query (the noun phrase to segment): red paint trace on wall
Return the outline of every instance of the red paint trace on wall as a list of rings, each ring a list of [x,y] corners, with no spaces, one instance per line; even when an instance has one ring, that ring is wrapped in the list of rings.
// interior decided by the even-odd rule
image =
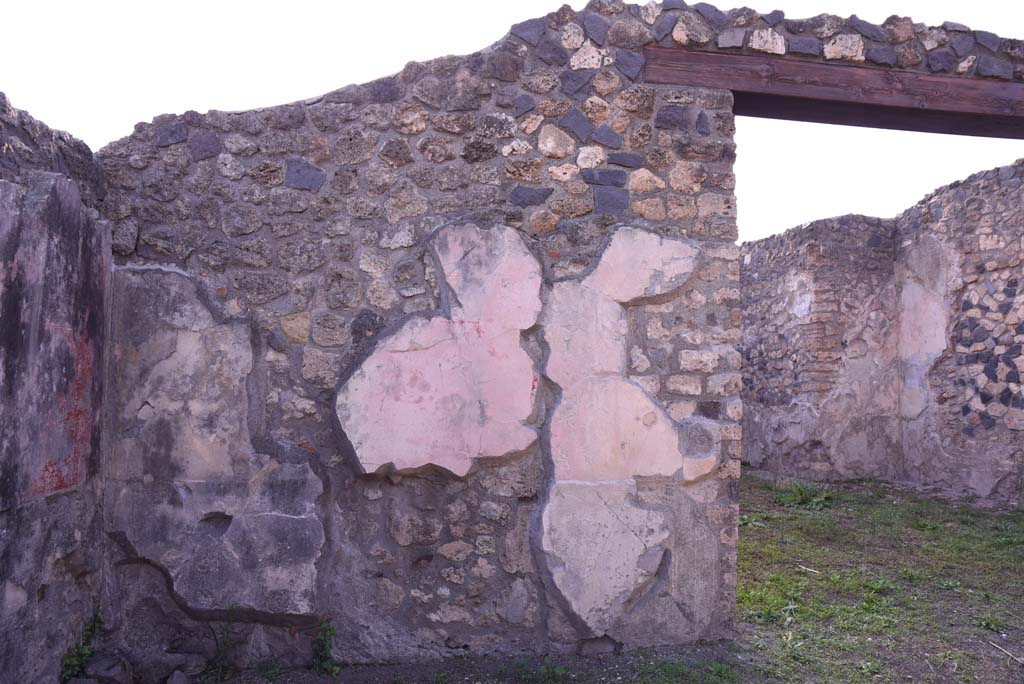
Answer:
[[[57,395],[44,423],[44,427],[61,425],[67,442],[66,453],[62,456],[51,457],[43,464],[37,476],[31,479],[29,486],[29,495],[48,495],[77,486],[84,478],[88,456],[90,451],[93,422],[91,401],[94,367],[92,343],[84,331],[84,323],[75,334],[67,327],[50,324],[48,328],[53,332],[62,332],[73,362],[72,367],[73,377],[66,391]]]

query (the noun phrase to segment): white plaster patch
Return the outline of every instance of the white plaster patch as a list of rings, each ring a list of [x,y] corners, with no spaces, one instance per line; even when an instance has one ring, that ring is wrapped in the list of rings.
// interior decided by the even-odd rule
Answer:
[[[907,362],[917,365],[930,363],[946,349],[948,316],[947,307],[943,298],[914,281],[905,281],[901,293],[901,323],[899,352],[900,358]]]
[[[806,318],[810,313],[811,306],[813,299],[813,289],[809,279],[803,274],[792,274],[787,278],[786,287],[788,293],[787,306],[790,315],[797,318]]]
[[[627,328],[623,304],[671,292],[684,284],[695,267],[699,249],[681,241],[667,239],[633,228],[619,228],[594,271],[581,282],[563,282],[554,286],[541,320],[550,349],[546,375],[563,389],[562,401],[552,417],[551,438],[556,481],[619,481],[646,475],[706,474],[706,453],[694,454],[703,462],[701,467],[683,468],[689,454],[682,448],[676,425],[665,411],[639,384],[628,379]]]
[[[605,297],[593,296],[576,282],[562,282],[554,285],[548,298],[542,318],[546,341],[551,349],[545,374],[562,387],[568,387],[590,376],[602,374],[626,375],[625,340],[628,328],[623,309],[619,304]]]
[[[0,614],[4,617],[10,617],[14,615],[29,602],[27,593],[23,588],[11,581],[5,581],[3,584],[3,591],[0,595]]]
[[[633,499],[634,486],[631,482],[575,483],[558,482],[553,485],[543,516],[542,544],[555,584],[569,602],[578,616],[598,635],[609,632],[625,609],[624,604],[654,578],[664,552],[663,544],[670,535],[663,513],[640,507]]]

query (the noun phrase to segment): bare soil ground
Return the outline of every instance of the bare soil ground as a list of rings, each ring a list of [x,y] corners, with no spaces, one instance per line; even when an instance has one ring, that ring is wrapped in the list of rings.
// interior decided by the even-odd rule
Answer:
[[[777,684],[935,683],[1024,684],[1024,666],[1000,648],[1024,660],[1024,511],[985,511],[884,485],[860,483],[823,487],[791,482],[776,483],[747,474],[742,481],[736,642],[591,657],[560,657],[508,660],[477,658],[409,666],[343,667],[336,677],[266,666],[225,680],[221,675],[200,677],[201,684],[227,680],[234,684],[571,684],[724,684]]]

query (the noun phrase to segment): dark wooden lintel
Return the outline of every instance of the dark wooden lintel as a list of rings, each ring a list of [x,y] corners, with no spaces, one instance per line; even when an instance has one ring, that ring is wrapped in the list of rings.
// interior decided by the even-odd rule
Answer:
[[[939,75],[849,64],[831,64],[784,57],[742,55],[656,47],[645,49],[644,81],[649,83],[727,89],[733,91],[735,99],[734,111],[737,115],[904,130],[1003,138],[1024,139],[1024,83],[964,76]]]

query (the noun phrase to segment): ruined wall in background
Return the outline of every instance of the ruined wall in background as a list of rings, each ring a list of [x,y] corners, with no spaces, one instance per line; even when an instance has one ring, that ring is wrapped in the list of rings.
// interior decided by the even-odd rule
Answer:
[[[1024,295],[1019,287],[1024,280],[1024,165],[1020,164],[981,173],[933,193],[897,219],[901,239],[897,265],[901,287],[901,362],[904,380],[901,402],[905,478],[961,495],[1021,502],[1024,473],[1024,368]]]
[[[859,216],[818,221],[743,247],[741,274],[744,338],[745,460],[754,465],[789,474],[826,478],[893,478],[898,470],[900,445],[896,408],[899,397],[899,369],[896,362],[897,340],[894,222]]]
[[[1024,470],[1024,401],[1020,374],[1024,367],[1024,303],[1017,294],[1021,280],[1024,206],[1019,165],[982,173],[938,191],[892,221],[847,217],[814,223],[768,239],[743,245],[741,273],[744,319],[744,459],[778,473],[830,479],[871,478],[936,488],[946,494],[1019,504]]]
[[[110,618],[139,669],[155,679],[213,652],[207,624],[231,627],[241,662],[270,657],[304,663],[313,631],[322,617],[336,625],[335,655],[348,663],[475,653],[537,653],[677,643],[728,636],[733,608],[740,418],[738,251],[735,220],[731,96],[727,91],[650,87],[638,82],[656,14],[637,17],[617,3],[601,3],[579,15],[568,9],[514,26],[510,35],[485,52],[408,65],[401,74],[301,103],[252,112],[161,117],[99,153],[110,189],[102,211],[112,221],[115,252],[111,447],[106,465],[106,530],[114,540]]]
[[[101,420],[110,261],[109,226],[83,203],[97,200],[99,173],[86,146],[64,134],[56,133],[9,106],[0,93],[0,634],[0,672],[12,681],[57,681],[61,655],[99,605],[101,561],[97,498],[101,445]],[[73,179],[52,170],[76,174],[79,185]]]

